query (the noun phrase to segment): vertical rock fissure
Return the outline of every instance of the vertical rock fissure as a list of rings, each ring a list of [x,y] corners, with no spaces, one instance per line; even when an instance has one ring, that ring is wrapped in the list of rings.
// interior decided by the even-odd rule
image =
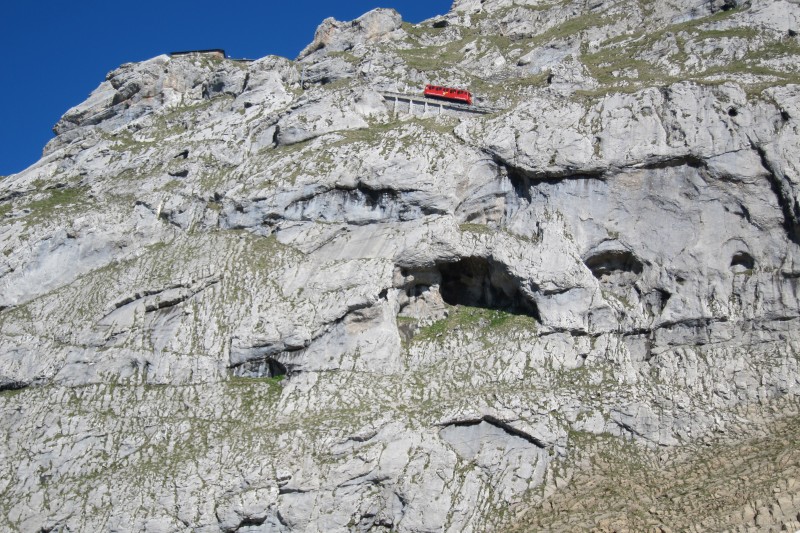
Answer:
[[[767,172],[771,187],[777,199],[783,215],[783,225],[789,239],[794,243],[800,245],[800,205],[792,198],[791,189],[784,178],[783,180],[772,165],[764,148],[751,141],[752,148],[758,153],[762,165]]]

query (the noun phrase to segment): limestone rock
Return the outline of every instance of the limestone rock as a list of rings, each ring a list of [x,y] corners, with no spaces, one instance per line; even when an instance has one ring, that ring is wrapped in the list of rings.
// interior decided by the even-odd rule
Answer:
[[[298,61],[270,56],[249,63],[201,53],[159,57],[113,70],[86,101],[65,112],[40,162],[0,182],[0,497],[0,529],[15,531],[452,531],[510,530],[516,520],[564,529],[642,529],[695,522],[710,530],[795,524],[797,499],[787,480],[780,495],[737,505],[727,522],[681,493],[670,505],[644,499],[625,517],[595,517],[594,499],[571,502],[566,523],[540,510],[566,505],[559,497],[622,447],[630,457],[647,457],[631,471],[659,471],[676,450],[698,450],[720,435],[757,437],[792,413],[800,393],[800,166],[797,3],[680,0],[646,7],[636,2],[571,2],[558,6],[523,0],[458,0],[449,13],[418,25],[403,24],[395,10],[375,10],[352,22],[324,21]],[[481,107],[447,109],[418,93],[429,82],[469,88]],[[663,515],[673,506],[699,513],[694,522]],[[769,460],[792,472],[790,449]],[[521,520],[531,508],[550,522]],[[397,105],[397,91],[419,103]],[[750,473],[759,495],[763,476]]]
[[[399,13],[392,9],[379,8],[371,11],[350,22],[343,22],[330,18],[325,19],[317,29],[313,41],[299,54],[298,59],[302,59],[324,48],[325,52],[350,50],[360,45],[372,44],[389,37],[400,28],[402,19]]]

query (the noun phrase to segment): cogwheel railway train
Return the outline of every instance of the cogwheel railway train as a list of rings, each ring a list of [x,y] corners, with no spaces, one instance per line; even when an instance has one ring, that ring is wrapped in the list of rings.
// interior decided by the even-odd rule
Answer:
[[[473,104],[471,92],[465,90],[439,86],[429,84],[425,86],[424,95],[428,97],[463,103],[470,105]]]

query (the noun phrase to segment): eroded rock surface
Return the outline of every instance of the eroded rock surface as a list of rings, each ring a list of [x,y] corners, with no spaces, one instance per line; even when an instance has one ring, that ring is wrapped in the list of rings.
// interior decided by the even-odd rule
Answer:
[[[590,468],[583,459],[597,442],[621,443],[642,450],[677,450],[746,425],[743,410],[768,425],[798,401],[800,334],[800,149],[799,6],[794,2],[543,2],[463,0],[442,16],[411,26],[392,10],[375,10],[352,22],[325,21],[298,61],[270,56],[250,63],[194,53],[121,66],[59,121],[39,163],[0,182],[0,458],[0,525],[17,531],[484,531],[535,522],[570,529],[575,523],[527,515]],[[477,103],[498,109],[495,113],[395,114],[380,92],[413,91],[432,81],[473,89]],[[793,527],[791,497],[764,525]],[[649,517],[625,527],[675,526]],[[728,523],[757,528],[756,516]],[[721,516],[707,527],[728,527]]]

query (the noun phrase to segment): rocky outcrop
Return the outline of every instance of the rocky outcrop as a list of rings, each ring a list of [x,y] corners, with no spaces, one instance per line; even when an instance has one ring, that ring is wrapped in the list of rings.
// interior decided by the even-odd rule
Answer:
[[[393,9],[375,9],[352,21],[342,22],[331,17],[324,20],[317,30],[313,40],[299,55],[299,60],[323,50],[324,53],[349,51],[357,47],[376,43],[382,40],[389,38],[400,29],[402,21],[400,14]]]
[[[769,425],[797,403],[800,306],[798,103],[796,4],[675,1],[647,8],[635,2],[574,2],[564,6],[500,0],[456,2],[449,13],[418,25],[403,24],[394,10],[375,10],[352,22],[325,21],[298,62],[270,56],[250,63],[202,55],[162,56],[112,71],[88,100],[65,113],[39,163],[0,182],[0,412],[5,430],[0,445],[0,521],[8,530],[282,531],[504,531],[516,523],[553,524],[527,514],[593,468],[587,456],[622,445],[641,451],[692,447],[721,432],[745,431],[754,417]],[[413,92],[430,80],[470,88],[490,113],[406,113],[384,101],[380,91]],[[792,499],[769,522],[791,525]],[[631,528],[681,524],[647,519]]]

